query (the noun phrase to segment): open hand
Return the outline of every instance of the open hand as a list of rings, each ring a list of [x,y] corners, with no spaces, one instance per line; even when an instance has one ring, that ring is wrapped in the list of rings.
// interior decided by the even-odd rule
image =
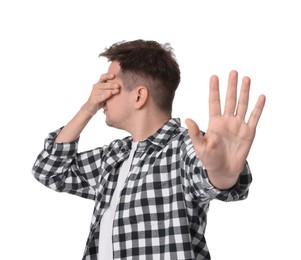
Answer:
[[[212,76],[210,80],[209,105],[209,124],[205,136],[201,134],[198,126],[192,119],[187,119],[186,123],[188,127],[189,134],[197,154],[207,171],[208,176],[212,184],[219,189],[226,189],[232,187],[236,182],[239,175],[243,169],[255,136],[256,128],[265,104],[265,95],[260,95],[248,121],[244,121],[247,112],[249,99],[250,83],[250,78],[246,77],[243,78],[239,98],[237,102],[237,89],[238,73],[232,70],[229,75],[225,106],[223,115],[221,112],[221,108],[219,86],[219,81],[217,76]]]

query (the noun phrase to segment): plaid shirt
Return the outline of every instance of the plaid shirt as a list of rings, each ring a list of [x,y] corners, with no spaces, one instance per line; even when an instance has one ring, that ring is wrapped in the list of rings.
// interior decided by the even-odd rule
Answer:
[[[144,141],[139,142],[128,176],[122,189],[113,224],[113,234],[112,238],[114,259],[210,259],[204,235],[206,224],[206,217],[210,200],[217,199],[224,201],[232,201],[244,199],[248,196],[248,188],[252,178],[247,163],[236,185],[231,189],[222,191],[218,190],[211,185],[200,161],[197,157],[187,130],[181,127],[179,119],[170,119],[161,129]],[[61,192],[66,192],[94,200],[95,206],[89,235],[83,257],[84,260],[97,260],[100,222],[105,210],[109,206],[118,178],[118,169],[122,163],[129,155],[132,139],[128,137],[122,140],[115,140],[110,145],[81,153],[77,153],[78,140],[74,142],[58,144],[53,142],[60,130],[49,134],[45,142],[45,147],[38,157],[33,167],[33,174],[41,183],[54,190]]]

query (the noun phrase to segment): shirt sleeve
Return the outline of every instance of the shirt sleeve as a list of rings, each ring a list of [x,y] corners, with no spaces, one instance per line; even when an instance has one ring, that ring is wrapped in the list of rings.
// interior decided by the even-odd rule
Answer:
[[[217,199],[223,201],[236,201],[246,199],[248,195],[250,185],[252,181],[252,177],[248,162],[246,162],[243,170],[240,175],[236,184],[232,188],[225,190],[220,190],[214,187],[210,182],[206,171],[201,162],[197,156],[191,143],[186,148],[186,153],[187,152],[185,161],[186,175],[188,179],[190,187],[191,196],[195,199],[203,201],[209,201],[213,199]]]
[[[55,139],[61,129],[49,134],[44,143],[44,148],[38,156],[32,168],[32,172],[35,178],[41,183],[47,187],[59,192],[65,192],[94,200],[96,195],[98,180],[100,174],[99,170],[101,162],[101,157],[103,152],[103,148],[99,148],[89,151],[81,153],[77,153],[78,145],[78,140],[67,143],[55,143]]]

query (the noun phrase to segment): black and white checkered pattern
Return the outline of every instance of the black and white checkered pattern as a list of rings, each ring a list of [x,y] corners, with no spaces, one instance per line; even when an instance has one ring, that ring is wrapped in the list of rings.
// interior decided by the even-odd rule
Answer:
[[[239,179],[238,183],[230,190],[224,191],[217,190],[211,185],[199,159],[196,155],[186,129],[180,127],[180,119],[171,119],[151,137],[144,141],[139,142],[130,171],[120,195],[120,201],[117,207],[113,227],[113,240],[114,259],[210,259],[204,235],[206,224],[206,216],[210,200],[215,199],[230,201],[245,199],[248,194],[248,188],[251,182],[251,174],[247,164]],[[99,226],[103,213],[108,206],[116,185],[118,174],[117,170],[125,159],[128,158],[131,145],[131,138],[113,141],[110,145],[81,153],[77,153],[77,142],[57,144],[53,141],[60,130],[49,134],[45,142],[45,147],[38,157],[33,167],[33,174],[41,183],[54,190],[61,192],[66,192],[94,200],[95,204],[91,227],[84,254],[83,259],[88,260],[97,259],[99,238]]]

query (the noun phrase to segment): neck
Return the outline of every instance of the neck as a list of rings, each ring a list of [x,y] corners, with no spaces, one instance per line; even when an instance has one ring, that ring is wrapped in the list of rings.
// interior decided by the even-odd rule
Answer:
[[[142,113],[135,118],[133,123],[128,131],[132,135],[133,141],[141,141],[146,139],[150,136],[152,135],[166,123],[171,117],[171,115],[160,113],[155,113],[144,115],[146,114]]]

